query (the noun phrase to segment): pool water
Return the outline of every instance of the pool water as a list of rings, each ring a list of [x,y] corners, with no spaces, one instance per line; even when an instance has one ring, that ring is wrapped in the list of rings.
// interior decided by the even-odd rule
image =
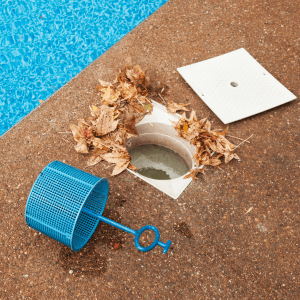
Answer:
[[[183,158],[177,153],[171,149],[163,146],[152,144],[145,144],[147,145],[142,145],[132,148],[128,151],[131,157],[131,164],[138,168],[137,172],[142,175],[146,177],[158,180],[165,180],[174,179],[182,176],[189,172],[189,168]]]
[[[168,0],[79,0],[75,1],[65,0],[39,0],[35,1],[29,0],[1,0],[0,11],[0,136],[40,104],[38,99],[45,100],[141,22]]]

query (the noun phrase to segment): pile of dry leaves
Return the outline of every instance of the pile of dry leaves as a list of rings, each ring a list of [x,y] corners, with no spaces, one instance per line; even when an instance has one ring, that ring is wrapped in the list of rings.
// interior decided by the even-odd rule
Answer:
[[[93,150],[93,154],[88,160],[87,165],[91,166],[96,164],[103,160],[116,165],[112,173],[112,176],[119,174],[129,166],[131,158],[126,150],[125,143],[126,139],[138,134],[135,126],[146,114],[151,113],[153,107],[150,100],[146,97],[148,93],[147,88],[148,80],[140,66],[131,67],[130,65],[121,70],[115,80],[111,83],[99,80],[100,85],[95,89],[100,92],[101,98],[99,105],[90,107],[91,115],[86,118],[78,120],[78,125],[70,124],[74,139],[77,143],[75,150],[81,153],[89,153],[89,150]]]
[[[184,112],[178,122],[172,122],[174,127],[181,137],[182,137],[189,141],[196,148],[194,156],[197,168],[191,171],[185,178],[191,177],[196,180],[196,176],[199,172],[204,173],[203,169],[198,167],[204,165],[217,166],[221,164],[220,158],[223,157],[225,158],[225,163],[227,163],[233,159],[239,159],[236,153],[233,152],[236,146],[227,140],[225,136],[228,131],[228,128],[224,131],[211,130],[211,123],[205,118],[199,121],[194,110],[191,113],[189,120],[186,118],[186,114]],[[217,156],[213,156],[214,153]]]
[[[96,89],[100,94],[101,97],[99,105],[90,107],[91,116],[79,120],[77,126],[73,124],[70,125],[74,138],[77,142],[75,150],[81,153],[89,153],[90,149],[94,152],[87,162],[88,167],[98,163],[102,160],[116,164],[111,176],[119,174],[129,166],[131,169],[135,169],[130,163],[131,158],[126,150],[125,143],[126,139],[138,135],[135,125],[138,122],[147,114],[151,112],[153,108],[151,102],[147,97],[148,93],[147,87],[149,83],[144,70],[138,65],[133,68],[129,65],[120,71],[115,80],[111,83],[99,80],[100,84]],[[196,178],[197,173],[202,172],[203,174],[203,169],[199,168],[202,165],[218,166],[221,162],[220,158],[224,156],[226,164],[234,158],[239,159],[237,155],[233,152],[236,146],[231,143],[225,138],[228,128],[224,131],[211,130],[211,123],[206,119],[198,120],[195,111],[192,111],[189,120],[184,112],[178,122],[172,122],[179,135],[187,140],[196,147],[194,158],[196,162],[197,168],[191,171],[185,178],[189,177]],[[185,106],[188,104],[179,104],[169,101],[167,107],[168,113],[175,113],[180,110],[188,111]]]

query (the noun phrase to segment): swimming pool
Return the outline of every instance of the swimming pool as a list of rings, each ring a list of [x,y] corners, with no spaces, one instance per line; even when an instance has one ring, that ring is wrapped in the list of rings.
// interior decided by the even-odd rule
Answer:
[[[2,0],[0,11],[0,136],[40,104],[38,99],[45,100],[120,39],[168,0],[79,0],[75,1],[67,0],[39,0],[35,1],[29,0]]]

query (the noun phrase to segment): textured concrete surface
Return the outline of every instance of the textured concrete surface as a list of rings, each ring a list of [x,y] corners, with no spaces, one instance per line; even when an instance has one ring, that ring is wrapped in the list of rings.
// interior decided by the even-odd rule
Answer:
[[[215,127],[225,127],[176,72],[177,67],[213,57],[243,47],[274,76],[298,97],[300,93],[299,74],[300,37],[299,30],[300,1],[188,1],[170,0],[168,3],[98,59],[90,66],[0,139],[0,215],[0,299],[295,299],[299,299],[300,290],[299,279],[299,158],[299,100],[230,125],[230,134],[243,138],[254,134],[250,144],[245,144],[236,151],[243,161],[233,162],[218,169],[207,169],[207,175],[192,183],[178,200],[173,200],[126,172],[115,178],[109,177],[112,168],[104,163],[86,170],[100,177],[108,177],[111,186],[105,215],[137,229],[146,224],[153,224],[160,230],[162,240],[172,239],[172,249],[164,256],[160,248],[148,253],[141,253],[135,249],[132,236],[102,224],[84,249],[75,254],[57,242],[27,227],[24,220],[24,209],[31,186],[42,169],[52,160],[60,160],[81,169],[85,168],[87,156],[74,152],[72,136],[58,132],[69,131],[68,124],[87,114],[89,104],[97,104],[100,98],[94,91],[98,79],[111,80],[124,62],[126,55],[131,55],[134,62],[148,68],[154,89],[164,84],[170,88],[167,100],[190,101],[199,116],[211,119]],[[114,251],[115,243],[122,246]],[[154,99],[160,101],[154,92]]]

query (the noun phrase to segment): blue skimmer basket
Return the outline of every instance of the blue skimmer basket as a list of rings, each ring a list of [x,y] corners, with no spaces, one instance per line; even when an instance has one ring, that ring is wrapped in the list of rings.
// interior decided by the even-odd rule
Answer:
[[[99,223],[98,219],[82,211],[82,207],[88,209],[96,214],[102,215],[105,207],[109,189],[108,179],[100,178],[58,161],[52,161],[40,174],[33,186],[27,202],[25,214],[26,223],[31,227],[68,246],[74,251],[79,251],[89,240]]]
[[[159,240],[159,233],[156,227],[149,225],[143,227],[137,231],[102,216],[107,199],[109,188],[108,180],[104,178],[100,178],[58,161],[52,162],[41,172],[33,186],[28,199],[25,211],[25,219],[27,224],[31,227],[60,242],[68,246],[74,251],[79,251],[88,241],[94,232],[100,220],[125,231],[135,235],[135,244],[138,250],[146,252],[158,245],[164,248],[163,252],[166,253],[170,246],[171,242],[163,243]],[[155,232],[155,240],[149,247],[142,247],[139,243],[139,236],[146,230],[151,230]]]

